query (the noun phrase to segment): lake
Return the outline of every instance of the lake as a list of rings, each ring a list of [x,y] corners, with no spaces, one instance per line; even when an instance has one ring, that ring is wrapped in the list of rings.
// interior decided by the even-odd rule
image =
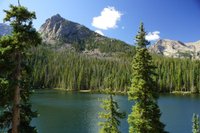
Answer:
[[[99,99],[107,96],[103,94],[77,93],[73,93],[60,91],[55,91],[38,91],[32,96],[31,100],[33,104],[34,109],[37,109],[40,116],[36,119],[33,120],[32,124],[36,126],[39,132],[40,133],[97,133],[99,129],[98,124],[99,121],[98,116],[98,112],[102,110],[99,106]],[[171,133],[190,133],[192,129],[192,118],[193,112],[200,114],[200,96],[188,96],[166,95],[161,95],[158,101],[158,103],[162,113],[161,121],[167,125],[165,129]],[[131,106],[133,105],[133,102],[128,101],[126,96],[116,95],[115,99],[119,104],[121,110],[125,111],[129,114],[131,110]],[[128,124],[125,118],[121,123],[120,129],[122,133],[128,133]]]

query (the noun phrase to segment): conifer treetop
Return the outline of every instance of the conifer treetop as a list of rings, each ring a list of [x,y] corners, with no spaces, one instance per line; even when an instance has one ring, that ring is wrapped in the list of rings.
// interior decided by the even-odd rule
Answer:
[[[145,47],[151,43],[145,39],[146,33],[145,31],[143,22],[141,22],[140,25],[138,33],[135,38],[136,42],[138,48],[147,48]]]

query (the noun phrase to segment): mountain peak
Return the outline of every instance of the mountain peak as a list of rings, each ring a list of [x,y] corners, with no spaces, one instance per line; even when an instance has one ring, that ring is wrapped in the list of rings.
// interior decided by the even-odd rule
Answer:
[[[112,52],[114,56],[115,55],[114,53],[128,54],[133,53],[132,48],[133,47],[129,45],[122,41],[116,39],[112,39],[101,35],[78,23],[67,20],[59,15],[60,14],[56,14],[46,20],[39,30],[40,33],[43,40],[46,44],[55,45],[59,46],[56,48],[65,48],[74,49],[90,55],[95,55],[106,56],[103,54],[108,53],[109,57],[110,56]],[[56,45],[59,44],[61,45]]]
[[[178,42],[184,44],[184,43],[178,40],[165,39],[160,39],[156,42]]]
[[[84,26],[79,24],[65,19],[58,14],[57,14],[46,20],[46,21],[41,27],[39,31],[41,33],[43,40],[47,43],[53,44],[59,42],[63,42],[67,44],[70,44],[74,42],[75,41],[79,42],[92,35],[93,33],[93,32]]]
[[[181,57],[194,58],[200,58],[199,56],[200,48],[200,44],[199,42],[191,43],[184,43],[180,41],[166,39],[162,39],[160,40],[159,40],[153,45],[149,47],[149,51],[152,53],[159,54],[170,57],[179,57],[183,58]]]
[[[52,16],[53,19],[53,17],[62,18],[60,14],[58,12],[57,14]]]
[[[61,21],[65,20],[63,17],[62,18],[60,14],[55,14],[57,15],[54,15],[49,19],[54,22]],[[48,19],[47,20],[48,22]]]

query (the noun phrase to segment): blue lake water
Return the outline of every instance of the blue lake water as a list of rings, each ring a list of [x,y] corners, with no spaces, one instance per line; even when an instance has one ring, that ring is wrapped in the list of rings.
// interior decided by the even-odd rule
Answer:
[[[38,118],[33,120],[32,124],[36,126],[39,132],[40,133],[98,133],[99,128],[98,125],[99,120],[98,117],[98,112],[102,110],[99,106],[100,104],[99,99],[107,96],[103,94],[77,93],[72,93],[60,91],[37,91],[32,97],[32,101],[34,109],[37,109],[40,115]],[[167,125],[165,129],[171,133],[188,133],[192,132],[192,116],[194,112],[200,114],[200,96],[188,96],[166,95],[161,95],[158,101],[158,103],[162,113],[161,121]],[[116,95],[115,99],[119,104],[121,110],[127,112],[128,115],[131,111],[131,109],[133,102],[128,101],[127,96]],[[122,133],[128,133],[128,126],[127,119],[123,119],[121,123],[120,129]]]

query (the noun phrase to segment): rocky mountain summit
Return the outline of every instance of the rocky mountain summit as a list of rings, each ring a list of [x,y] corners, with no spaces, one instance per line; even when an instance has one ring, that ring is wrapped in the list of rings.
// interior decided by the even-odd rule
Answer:
[[[67,43],[72,43],[76,41],[79,41],[84,40],[94,35],[94,33],[90,30],[84,26],[74,22],[67,20],[63,18],[58,14],[57,14],[46,20],[46,21],[41,27],[39,31],[40,32],[43,39],[46,43],[54,43],[62,41],[62,42]]]
[[[149,49],[150,52],[156,54],[158,54],[170,57],[179,58],[188,58],[199,59],[200,57],[200,41],[196,42],[186,43],[184,43],[180,41],[171,40],[167,39],[160,39],[162,40],[158,40],[155,44],[150,46]]]
[[[40,27],[39,31],[41,34],[44,43],[51,46],[56,46],[60,48],[71,48],[77,50],[75,51],[80,51],[84,53],[91,54],[96,54],[100,55],[102,53],[124,53],[126,54],[132,52],[132,46],[125,43],[125,42],[115,39],[106,37],[99,34],[82,25],[68,20],[62,17],[58,14],[57,14],[46,20],[46,22]]]
[[[2,36],[6,35],[11,34],[12,31],[12,27],[6,24],[2,23],[0,23],[0,36]]]
[[[116,55],[119,56],[126,54],[130,54],[134,53],[134,47],[122,41],[115,39],[106,37],[99,34],[91,30],[83,25],[73,22],[62,17],[58,14],[57,14],[47,19],[45,23],[41,27],[39,30],[44,43],[49,46],[57,47],[59,49],[67,48],[75,50],[89,55],[104,56]],[[170,57],[181,58],[187,58],[200,59],[200,41],[187,43],[184,43],[180,41],[165,39],[160,39],[153,45],[149,46],[149,51],[152,53]],[[12,27],[6,24],[0,23],[0,36],[5,36],[3,35],[11,34],[12,30]]]

